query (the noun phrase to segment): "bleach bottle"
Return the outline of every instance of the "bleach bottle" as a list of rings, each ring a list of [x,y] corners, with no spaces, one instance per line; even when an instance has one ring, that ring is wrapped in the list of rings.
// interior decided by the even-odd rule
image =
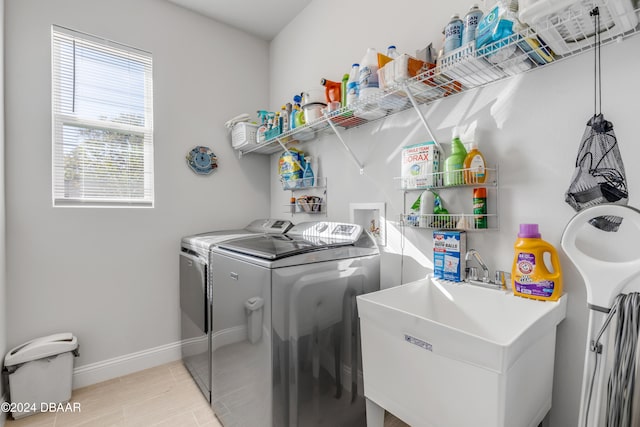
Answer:
[[[541,239],[541,235],[538,230],[538,224],[520,224],[520,231],[514,246],[515,254],[511,274],[512,288],[514,295],[540,300],[548,300],[555,301],[559,299],[562,294],[562,276],[560,263],[556,249],[549,243]],[[546,266],[544,254],[550,254],[551,270]]]

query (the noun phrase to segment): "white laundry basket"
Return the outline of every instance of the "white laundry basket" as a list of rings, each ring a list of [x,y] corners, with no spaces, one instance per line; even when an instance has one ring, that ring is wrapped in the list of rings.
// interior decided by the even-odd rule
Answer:
[[[60,333],[35,339],[16,347],[8,352],[4,361],[5,371],[8,375],[11,406],[13,419],[18,419],[41,411],[42,407],[50,404],[67,402],[71,398],[72,384],[73,357],[78,355],[78,345],[77,338],[70,333]]]

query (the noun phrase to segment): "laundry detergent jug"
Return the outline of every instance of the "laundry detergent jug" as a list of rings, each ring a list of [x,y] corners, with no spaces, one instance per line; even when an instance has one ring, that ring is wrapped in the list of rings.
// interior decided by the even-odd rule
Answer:
[[[541,239],[541,235],[538,230],[538,224],[520,224],[520,231],[514,246],[515,252],[511,276],[512,288],[514,295],[535,299],[557,301],[562,294],[562,276],[560,263],[556,249],[549,243]],[[549,254],[550,266],[545,261],[545,254]]]

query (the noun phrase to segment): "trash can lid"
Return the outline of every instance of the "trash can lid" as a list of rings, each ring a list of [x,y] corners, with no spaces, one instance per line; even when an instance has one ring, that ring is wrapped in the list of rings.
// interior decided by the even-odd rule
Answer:
[[[12,366],[47,357],[67,352],[74,351],[78,346],[77,338],[70,333],[58,333],[29,341],[12,349],[6,354],[4,363],[5,367]]]

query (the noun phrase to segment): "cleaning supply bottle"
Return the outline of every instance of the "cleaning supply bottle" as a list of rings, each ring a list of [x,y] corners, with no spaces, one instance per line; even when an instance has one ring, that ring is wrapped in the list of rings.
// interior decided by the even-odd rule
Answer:
[[[286,132],[290,130],[289,119],[290,121],[291,109],[291,105],[292,104],[288,103],[284,105],[281,108],[280,116],[282,121],[282,133]]]
[[[488,221],[487,220],[487,190],[485,187],[473,188],[473,203],[474,225],[474,229],[486,229]]]
[[[461,47],[462,34],[463,30],[463,22],[458,14],[454,14],[451,18],[449,22],[445,27],[445,32],[444,53],[445,55],[458,48]]]
[[[451,228],[450,219],[451,219],[448,210],[444,208],[443,203],[441,198],[438,193],[433,192],[434,199],[433,208],[434,217],[433,226],[436,228]]]
[[[377,95],[382,91],[379,87],[378,72],[378,63],[377,52],[375,48],[368,48],[367,51],[360,64],[358,84],[359,84],[359,99],[369,99],[377,105],[377,100],[371,100],[371,98]]]
[[[464,173],[464,180],[465,184],[481,184],[485,182],[486,178],[486,164],[484,156],[478,149],[478,145],[476,141],[472,141],[470,145],[470,150],[465,157],[463,166],[465,170]]]
[[[464,175],[463,171],[464,163],[467,153],[465,148],[460,139],[457,128],[454,128],[453,132],[452,147],[452,154],[445,160],[444,173],[444,185],[447,186],[460,185],[464,184]]]
[[[292,98],[294,102],[291,108],[291,113],[289,121],[289,125],[291,129],[293,129],[297,126],[296,122],[296,118],[298,111],[300,107],[300,103],[302,99],[300,95],[296,95]]]
[[[482,19],[483,13],[480,9],[477,4],[474,4],[469,10],[465,16],[463,22],[463,28],[461,45],[463,46],[472,41],[476,40],[476,30],[481,19]]]
[[[312,160],[311,156],[306,156],[305,159],[305,168],[303,174],[303,178],[302,182],[304,187],[313,187],[315,182],[314,181],[314,174],[312,169],[311,168],[311,160]]]
[[[434,195],[431,190],[425,190],[421,195],[419,201],[419,226],[423,228],[427,228],[431,222],[431,218],[434,208],[434,202],[435,200]]]
[[[323,77],[320,82],[325,88],[325,98],[328,105],[331,102],[336,102],[334,101],[341,102],[341,88],[342,82],[336,82],[329,80]]]
[[[301,108],[297,103],[294,107],[294,112],[293,112],[295,127],[297,128],[305,125],[306,123],[304,112]]]
[[[266,141],[265,134],[268,129],[268,120],[269,112],[264,110],[258,110],[257,112],[259,119],[261,123],[257,130],[257,143]]]
[[[562,294],[562,276],[560,263],[556,249],[549,243],[541,239],[541,235],[538,230],[538,224],[520,224],[520,230],[514,246],[515,254],[511,274],[512,288],[514,295],[535,299],[556,301]],[[551,270],[547,266],[544,256],[547,252],[550,256]]]
[[[344,74],[341,83],[341,98],[340,103],[341,101],[341,107],[345,107],[347,104],[346,100],[347,98],[347,89],[349,77],[349,74]]]
[[[359,81],[358,83],[359,75],[359,63],[353,63],[351,70],[348,80],[347,85],[346,106],[351,106],[357,102],[359,95]]]
[[[389,45],[386,52],[386,56],[392,59],[395,59],[399,57],[400,55],[397,51],[395,45]]]

